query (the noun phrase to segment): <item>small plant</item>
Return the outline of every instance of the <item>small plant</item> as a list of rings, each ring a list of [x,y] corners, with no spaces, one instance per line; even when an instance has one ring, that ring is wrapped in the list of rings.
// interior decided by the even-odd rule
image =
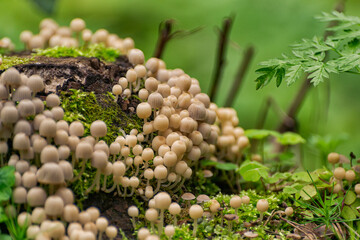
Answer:
[[[360,74],[360,70],[359,66],[360,56],[358,52],[360,45],[360,32],[359,30],[360,18],[346,15],[335,11],[331,13],[324,13],[316,19],[327,23],[336,21],[338,25],[327,28],[329,31],[333,31],[335,35],[324,38],[315,36],[311,39],[304,39],[299,43],[293,45],[292,50],[292,54],[283,55],[283,58],[273,59],[260,63],[261,67],[255,71],[261,75],[256,80],[256,88],[258,89],[270,83],[272,79],[276,79],[276,86],[279,87],[284,79],[289,86],[301,78],[304,73],[308,74],[312,84],[315,86],[327,79],[332,72],[337,74],[346,73]],[[335,53],[328,58],[328,52]]]

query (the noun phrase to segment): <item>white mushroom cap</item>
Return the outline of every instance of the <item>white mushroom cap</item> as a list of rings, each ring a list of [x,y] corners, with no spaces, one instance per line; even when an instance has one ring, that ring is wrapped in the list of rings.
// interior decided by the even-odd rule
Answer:
[[[47,198],[44,208],[47,215],[52,216],[61,216],[63,212],[64,207],[64,203],[62,199],[58,196],[51,196]]]
[[[90,129],[91,135],[94,137],[102,137],[106,136],[107,132],[107,128],[106,123],[100,120],[96,120],[91,124]]]
[[[201,217],[202,217],[203,213],[203,209],[200,205],[194,204],[196,205],[192,205],[189,210],[189,214],[192,219],[197,219]]]
[[[138,49],[131,49],[130,51],[129,49],[128,56],[129,62],[133,64],[134,65],[143,64],[144,62],[144,55],[142,51]]]
[[[169,194],[165,192],[160,192],[154,197],[155,201],[156,208],[161,209],[168,209],[171,203],[171,198]]]

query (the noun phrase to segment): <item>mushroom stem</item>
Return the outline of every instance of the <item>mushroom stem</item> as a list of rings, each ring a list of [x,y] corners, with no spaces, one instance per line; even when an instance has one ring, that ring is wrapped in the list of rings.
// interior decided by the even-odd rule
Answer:
[[[132,217],[131,220],[132,224],[134,229],[136,229],[135,218],[136,217]]]
[[[193,237],[196,237],[197,227],[197,219],[194,219],[194,226],[193,233]]]
[[[4,166],[3,158],[3,154],[0,154],[0,156],[1,166],[0,164],[1,167]]]
[[[129,197],[133,196],[134,192],[135,192],[135,188],[133,186],[132,189],[129,195],[126,195]]]
[[[228,224],[228,231],[230,232],[232,229],[232,221],[229,221]]]
[[[177,184],[181,181],[181,177],[178,175],[176,180],[173,184],[168,187],[168,190],[170,190],[174,188],[176,185],[177,187]]]
[[[158,179],[157,184],[157,186],[154,192],[154,195],[159,191],[161,186],[162,180]]]
[[[115,98],[115,103],[117,103],[119,96],[120,95],[116,95]]]
[[[120,186],[118,184],[116,186],[118,195],[120,196],[124,195],[121,193]],[[126,189],[125,188],[125,190],[126,190]]]
[[[123,197],[127,197],[127,187],[124,187],[124,193],[122,195]]]
[[[102,240],[102,236],[103,232],[99,232],[98,239],[98,240]]]
[[[134,176],[137,177],[137,176],[139,172],[139,165],[136,166],[136,171]]]
[[[155,232],[154,222],[152,220],[150,224],[151,224],[151,229],[154,234]]]
[[[70,180],[70,183],[74,182],[79,179],[80,179],[82,174],[84,173],[86,165],[87,159],[83,159],[82,162],[82,166],[80,171],[77,176]]]
[[[119,128],[119,132],[125,137],[126,137],[126,133],[125,132],[122,128]]]
[[[162,235],[163,227],[164,213],[164,209],[160,209],[160,220],[158,224],[158,235],[160,236]]]
[[[223,211],[221,211],[221,227],[223,227],[224,217]]]
[[[101,190],[104,191],[106,190],[107,178],[107,177],[105,174],[104,177],[103,184]]]
[[[262,212],[260,212],[260,219],[259,219],[261,223],[263,221],[263,217],[264,213]]]
[[[180,183],[178,187],[173,191],[175,192],[179,192],[177,191],[181,190],[182,187],[186,179],[184,178],[183,178]]]
[[[115,190],[115,188],[118,186],[115,182],[112,187],[109,189],[105,189],[104,192],[109,193]]]
[[[75,154],[75,152],[73,152],[71,153],[72,157],[72,167],[75,168],[76,162],[77,162]]]
[[[134,92],[138,92],[140,88],[141,79],[137,79],[136,82],[137,83],[135,88],[134,91]]]
[[[177,226],[177,217],[178,216],[174,215],[174,226]]]
[[[98,169],[96,173],[95,178],[91,186],[85,191],[85,195],[88,195],[95,186],[96,184],[96,188],[97,192],[99,189],[98,189],[100,182],[99,184],[101,173],[99,169]]]

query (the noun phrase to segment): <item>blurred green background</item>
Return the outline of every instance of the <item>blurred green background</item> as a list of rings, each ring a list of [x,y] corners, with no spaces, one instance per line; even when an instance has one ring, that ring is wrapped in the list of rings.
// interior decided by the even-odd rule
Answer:
[[[330,12],[336,4],[336,0],[206,0],[131,0],[56,0],[53,13],[48,14],[33,2],[41,2],[49,4],[53,0],[0,0],[1,11],[0,18],[0,38],[8,36],[15,42],[18,49],[22,47],[18,38],[21,31],[27,29],[37,33],[39,21],[45,17],[53,17],[60,25],[68,25],[73,18],[80,17],[84,19],[91,30],[105,28],[121,37],[132,37],[135,41],[136,47],[144,51],[146,58],[151,57],[156,43],[159,23],[164,20],[171,18],[176,20],[176,29],[192,29],[201,26],[202,30],[187,37],[173,40],[169,43],[163,57],[169,68],[182,68],[185,72],[199,80],[203,91],[207,93],[212,76],[217,44],[217,35],[216,26],[220,26],[224,17],[234,14],[235,18],[231,34],[231,43],[228,48],[226,67],[216,101],[221,107],[230,88],[244,49],[251,44],[255,47],[256,52],[244,84],[239,92],[233,107],[237,110],[241,126],[245,128],[254,128],[262,105],[268,96],[272,96],[285,111],[298,90],[300,82],[288,88],[284,83],[279,89],[272,84],[256,92],[254,80],[256,76],[255,71],[259,62],[271,58],[280,57],[281,53],[289,52],[289,45],[303,38],[310,38],[315,35],[322,36],[326,24],[317,22],[313,17],[324,12]],[[350,75],[332,76],[330,80],[311,90],[306,99],[299,115],[300,134],[306,138],[314,134],[329,135],[336,138],[344,133],[348,133],[348,140],[336,149],[347,156],[351,150],[360,157],[360,81],[359,77]],[[305,168],[313,169],[320,166],[319,155],[309,144],[304,146]],[[360,15],[360,0],[347,0],[345,11],[348,15]],[[271,110],[264,128],[275,129],[281,119]],[[324,114],[328,101],[330,105],[328,115]]]

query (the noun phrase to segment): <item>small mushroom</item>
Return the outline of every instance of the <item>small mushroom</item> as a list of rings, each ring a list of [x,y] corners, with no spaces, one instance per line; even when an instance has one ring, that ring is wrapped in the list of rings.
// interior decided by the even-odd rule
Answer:
[[[189,210],[189,214],[192,219],[194,219],[193,238],[194,237],[196,237],[197,227],[197,220],[202,217],[203,213],[203,208],[199,205],[192,205]]]
[[[238,220],[239,218],[237,214],[225,214],[224,217],[228,222],[228,230],[229,232],[232,231],[232,223],[234,220]]]

